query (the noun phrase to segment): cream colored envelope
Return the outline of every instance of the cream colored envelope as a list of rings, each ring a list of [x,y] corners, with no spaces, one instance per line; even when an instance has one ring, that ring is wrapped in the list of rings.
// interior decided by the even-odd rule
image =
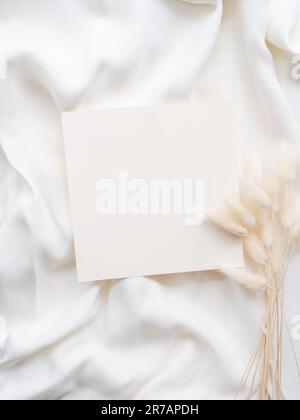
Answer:
[[[189,272],[214,269],[224,265],[243,266],[241,242],[224,234],[206,222],[199,225],[204,210],[218,203],[225,189],[237,180],[237,144],[233,126],[233,117],[229,105],[219,99],[200,103],[165,105],[160,106],[105,110],[81,110],[62,114],[65,145],[79,282],[163,274]]]

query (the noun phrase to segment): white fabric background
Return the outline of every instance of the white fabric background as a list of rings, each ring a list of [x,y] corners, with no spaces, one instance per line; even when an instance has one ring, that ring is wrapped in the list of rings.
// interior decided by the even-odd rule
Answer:
[[[125,398],[148,399],[233,399],[248,361],[258,343],[261,308],[261,298],[227,281],[221,282],[208,273],[122,280],[104,284],[78,285],[76,278],[67,191],[60,112],[82,106],[108,107],[162,102],[194,100],[221,89],[235,100],[237,112],[237,127],[241,140],[252,149],[267,147],[284,137],[300,141],[300,82],[291,78],[291,55],[300,53],[300,4],[297,0],[116,0],[0,0],[0,55],[5,56],[10,85],[6,86],[0,81],[0,317],[0,399],[114,399]],[[300,259],[296,259],[290,271],[287,287],[286,319],[291,329],[293,316],[300,314]],[[300,399],[300,387],[293,356],[288,351],[285,366],[284,390],[287,398]],[[300,359],[300,342],[294,341],[295,346]]]

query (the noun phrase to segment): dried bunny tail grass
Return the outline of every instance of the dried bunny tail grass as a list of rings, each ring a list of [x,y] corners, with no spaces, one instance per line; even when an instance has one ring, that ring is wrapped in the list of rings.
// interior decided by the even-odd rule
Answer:
[[[247,236],[247,230],[236,221],[231,211],[224,207],[219,210],[215,210],[209,213],[207,217],[207,220],[221,228],[232,235],[243,238]]]
[[[282,373],[283,321],[284,283],[290,257],[300,242],[300,219],[297,207],[296,181],[297,173],[297,153],[295,147],[285,142],[281,147],[280,152],[273,157],[269,156],[262,164],[261,171],[257,177],[250,161],[246,165],[240,185],[240,201],[236,198],[230,198],[224,199],[224,205],[227,211],[223,211],[213,218],[216,223],[232,233],[241,235],[247,230],[243,226],[247,226],[249,230],[248,235],[243,238],[244,254],[251,259],[252,266],[257,268],[256,272],[239,269],[224,268],[220,270],[224,275],[246,288],[258,291],[264,291],[266,311],[261,342],[255,355],[256,359],[251,360],[242,383],[243,390],[250,377],[251,385],[249,399],[255,395],[260,400],[280,400],[284,398],[281,391]],[[256,225],[252,227],[252,217],[256,220]]]
[[[300,241],[300,221],[298,218],[298,220],[292,227],[290,231],[290,234],[293,241],[298,242]]]
[[[284,199],[283,200],[282,204],[282,208],[280,212],[280,221],[283,227],[289,229],[293,227],[297,222],[299,218],[298,214],[298,203],[296,200],[294,191],[288,190]]]
[[[267,195],[273,199],[274,199],[278,196],[279,192],[279,179],[278,175],[274,166],[269,163],[270,158],[266,159],[265,157],[262,162],[262,169],[260,185]]]
[[[270,257],[269,264],[274,274],[278,279],[282,278],[283,274],[284,274],[285,256],[285,251],[284,246],[282,242],[278,242],[273,245],[270,251]]]
[[[267,259],[267,254],[266,250],[264,246],[256,234],[251,234],[247,235],[249,236],[244,240],[244,249],[246,254],[252,261],[261,266],[262,266],[266,263]]]
[[[291,145],[287,141],[283,141],[280,147],[279,154],[279,175],[282,180],[287,183],[294,182],[297,176],[297,159],[298,151],[295,146]]]
[[[258,211],[257,220],[258,228],[260,233],[260,237],[262,242],[267,249],[271,247],[274,241],[274,228],[270,212],[266,209],[262,209]]]
[[[240,269],[222,268],[220,271],[227,277],[235,281],[239,284],[249,289],[254,290],[263,290],[266,288],[267,284],[266,278],[260,275],[251,273],[244,269]]]
[[[241,200],[244,205],[250,209],[270,208],[272,204],[271,199],[264,191],[261,187],[245,178],[240,179],[240,190]]]
[[[243,170],[243,177],[254,182],[257,182],[257,178],[256,173],[252,162],[249,158],[246,162],[246,163]]]
[[[256,220],[255,216],[232,195],[230,196],[224,197],[224,201],[225,203],[230,209],[233,213],[246,228],[251,229],[255,227],[256,225]]]

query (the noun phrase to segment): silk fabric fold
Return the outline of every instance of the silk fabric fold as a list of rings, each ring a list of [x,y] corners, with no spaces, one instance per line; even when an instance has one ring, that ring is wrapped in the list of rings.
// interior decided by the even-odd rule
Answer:
[[[283,138],[300,141],[300,81],[292,77],[296,54],[300,54],[300,3],[296,0],[190,0],[26,0],[0,0],[0,52],[7,64],[7,81],[0,82],[0,399],[234,399],[246,366],[258,343],[263,309],[261,297],[242,289],[229,281],[221,281],[210,273],[181,274],[154,278],[126,279],[103,284],[77,284],[68,196],[60,112],[80,107],[113,107],[198,100],[221,90],[230,97],[237,112],[237,133],[245,148],[255,152],[273,147]],[[292,333],[300,308],[299,257],[294,260],[289,275],[286,300],[286,321]],[[294,359],[288,343],[285,364],[284,391],[287,398],[300,399],[300,388]],[[295,337],[293,343],[299,359],[300,343]],[[211,124],[217,123],[211,114]]]

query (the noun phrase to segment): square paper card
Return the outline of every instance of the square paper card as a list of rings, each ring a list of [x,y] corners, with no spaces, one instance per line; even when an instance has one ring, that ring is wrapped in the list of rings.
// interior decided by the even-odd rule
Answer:
[[[202,103],[180,104],[147,107],[104,110],[80,110],[63,114],[63,122],[71,206],[79,282],[198,271],[218,268],[223,265],[242,266],[241,242],[224,234],[206,222],[201,223],[206,209],[215,205],[222,196],[225,188],[237,180],[237,147],[233,127],[233,117],[228,106],[219,100]]]

